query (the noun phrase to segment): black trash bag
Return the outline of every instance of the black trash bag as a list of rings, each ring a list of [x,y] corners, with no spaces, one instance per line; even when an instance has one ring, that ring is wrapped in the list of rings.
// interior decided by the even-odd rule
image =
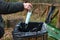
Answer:
[[[5,32],[4,31],[4,27],[5,27],[3,19],[1,15],[0,16],[0,38],[2,38]]]
[[[15,26],[18,26],[18,30],[21,32],[32,32],[36,31],[34,32],[41,30],[42,24],[44,23],[40,22],[41,23],[35,22],[29,22],[29,24],[27,25],[24,23],[20,23]],[[27,27],[27,28],[24,27],[28,26]]]
[[[14,40],[23,40],[23,38],[32,37],[34,37],[44,35],[45,32],[46,34],[46,29],[43,24],[42,22],[29,22],[27,29],[23,28],[25,27],[25,23],[21,23],[17,24],[15,28],[12,33],[13,37]],[[34,29],[34,30],[33,31],[33,29]]]

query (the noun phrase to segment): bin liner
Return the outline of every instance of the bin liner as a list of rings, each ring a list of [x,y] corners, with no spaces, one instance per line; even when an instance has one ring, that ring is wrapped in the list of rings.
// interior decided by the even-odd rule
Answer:
[[[14,31],[12,32],[13,38],[14,40],[23,40],[23,38],[28,38],[28,37],[37,37],[37,36],[41,36],[44,35],[45,33],[47,33],[46,28],[43,22],[29,22],[28,25],[27,29],[24,29],[25,26],[25,23],[18,23],[14,29]],[[35,29],[34,31],[33,29]],[[24,29],[24,30],[23,30]],[[27,31],[28,30],[28,31]]]

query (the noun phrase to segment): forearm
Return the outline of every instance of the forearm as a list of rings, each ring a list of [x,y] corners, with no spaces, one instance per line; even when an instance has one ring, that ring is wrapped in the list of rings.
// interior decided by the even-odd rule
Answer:
[[[0,14],[6,14],[13,13],[21,11],[25,10],[24,9],[23,3],[17,2],[2,2],[4,1],[0,2]]]

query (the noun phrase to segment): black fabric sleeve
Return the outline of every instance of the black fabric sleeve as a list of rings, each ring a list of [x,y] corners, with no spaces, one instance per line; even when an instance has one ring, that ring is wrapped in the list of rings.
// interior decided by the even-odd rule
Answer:
[[[8,14],[17,12],[25,10],[24,9],[23,3],[19,2],[8,2],[0,1],[0,14]]]

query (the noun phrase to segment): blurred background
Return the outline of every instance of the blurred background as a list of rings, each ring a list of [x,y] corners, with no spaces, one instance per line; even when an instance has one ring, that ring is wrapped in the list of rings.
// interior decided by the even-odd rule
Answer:
[[[60,4],[60,0],[5,0],[3,1],[10,2],[29,2],[33,4],[33,9],[34,9],[32,13],[32,15],[30,21],[33,22],[44,22],[45,21],[48,14],[49,8],[50,7],[49,4],[54,4],[52,3],[56,4]],[[13,40],[11,32],[12,32],[16,24],[21,21],[24,22],[26,18],[27,11],[25,9],[23,12],[19,12],[11,14],[3,15],[2,16],[4,20],[5,26],[5,32],[4,37],[0,40]],[[51,24],[55,26],[58,26],[59,22],[58,19],[59,21],[59,16],[58,15],[52,20]],[[48,40],[55,40],[53,39],[49,37],[48,36]],[[44,3],[44,5],[40,4],[38,3]],[[56,6],[56,9],[60,8]],[[45,5],[46,2],[48,5]]]

